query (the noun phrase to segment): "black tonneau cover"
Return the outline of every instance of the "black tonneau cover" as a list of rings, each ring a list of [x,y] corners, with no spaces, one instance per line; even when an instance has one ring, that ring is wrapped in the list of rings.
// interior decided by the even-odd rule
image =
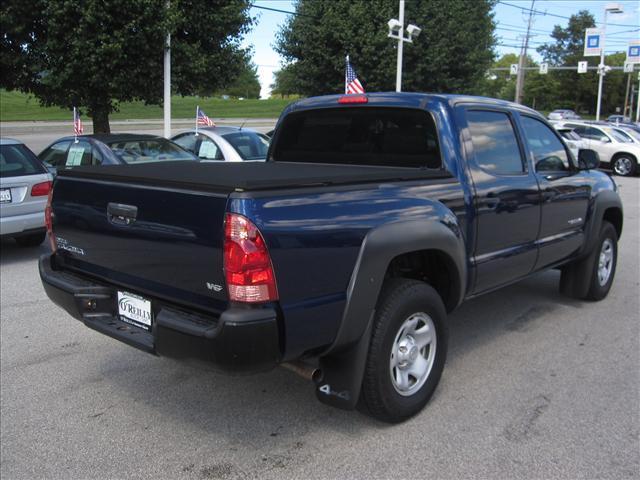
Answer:
[[[77,167],[65,170],[60,169],[57,174],[62,177],[73,177],[180,188],[190,188],[207,191],[261,190],[265,189],[286,188],[327,184],[345,184],[388,181],[447,178],[452,176],[446,170],[349,165],[342,165],[278,162],[207,162],[174,161],[170,162],[141,164]]]

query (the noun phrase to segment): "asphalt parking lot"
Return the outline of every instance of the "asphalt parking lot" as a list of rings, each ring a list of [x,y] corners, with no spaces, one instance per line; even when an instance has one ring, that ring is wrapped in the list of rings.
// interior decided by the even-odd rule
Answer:
[[[640,197],[640,178],[617,178],[625,207],[625,226],[620,244],[618,269],[611,295],[599,304],[566,299],[557,293],[559,272],[551,271],[464,304],[452,317],[449,359],[440,386],[427,409],[408,422],[390,427],[359,414],[332,409],[315,401],[312,385],[283,368],[257,376],[227,377],[145,354],[84,327],[48,300],[39,281],[36,259],[47,248],[23,249],[3,240],[0,257],[0,476],[4,478],[185,478],[189,479],[282,478],[499,478],[638,478],[640,474]]]

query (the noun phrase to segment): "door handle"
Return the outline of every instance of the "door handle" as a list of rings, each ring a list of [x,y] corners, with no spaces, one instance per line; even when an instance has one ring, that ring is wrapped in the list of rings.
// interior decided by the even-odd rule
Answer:
[[[114,224],[119,225],[130,225],[136,221],[137,217],[138,208],[135,206],[123,204],[115,203],[109,203],[107,206],[107,213],[109,221]]]

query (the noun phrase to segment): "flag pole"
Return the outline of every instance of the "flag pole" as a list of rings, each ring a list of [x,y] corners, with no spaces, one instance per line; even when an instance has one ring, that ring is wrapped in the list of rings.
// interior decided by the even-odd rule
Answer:
[[[196,110],[196,121],[195,132],[195,136],[198,136],[198,121],[199,105],[197,105]]]
[[[348,92],[347,85],[348,85],[347,80],[347,72],[349,61],[349,55],[346,56],[345,75],[345,94],[349,93]]]

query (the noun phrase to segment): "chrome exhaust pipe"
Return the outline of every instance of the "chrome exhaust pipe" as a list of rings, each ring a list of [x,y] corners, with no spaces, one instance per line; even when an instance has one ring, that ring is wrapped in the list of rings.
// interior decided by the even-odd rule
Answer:
[[[322,372],[319,368],[306,364],[302,362],[286,362],[279,365],[297,374],[303,378],[312,382],[317,383],[321,382],[323,377]]]

